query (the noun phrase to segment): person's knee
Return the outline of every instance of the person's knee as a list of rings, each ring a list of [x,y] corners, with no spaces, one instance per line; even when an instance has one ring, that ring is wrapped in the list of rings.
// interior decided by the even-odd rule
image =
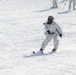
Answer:
[[[59,40],[57,38],[57,43],[59,43]]]
[[[54,42],[55,45],[58,45],[59,44],[59,40],[57,39],[55,39]]]
[[[46,44],[50,41],[46,39],[46,41],[45,39],[43,43],[42,44],[43,46],[48,45]]]

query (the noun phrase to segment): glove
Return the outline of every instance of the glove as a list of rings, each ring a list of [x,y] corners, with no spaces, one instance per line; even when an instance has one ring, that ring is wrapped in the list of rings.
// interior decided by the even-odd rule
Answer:
[[[47,30],[47,33],[50,34],[50,32],[51,31]]]
[[[62,34],[58,35],[62,38]]]

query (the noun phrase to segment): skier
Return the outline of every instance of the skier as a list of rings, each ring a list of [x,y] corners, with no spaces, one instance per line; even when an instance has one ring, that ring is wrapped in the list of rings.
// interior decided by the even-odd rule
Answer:
[[[75,0],[69,0],[69,11],[71,8],[72,2],[73,4],[73,10],[75,10]]]
[[[57,0],[53,0],[53,6],[50,8],[58,8]]]
[[[49,42],[49,40],[50,42],[52,38],[54,41],[54,47],[52,51],[55,52],[58,48],[59,40],[57,39],[58,35],[62,38],[62,30],[59,26],[54,20],[53,22],[54,18],[53,16],[49,16],[47,22],[43,23],[45,27],[45,32],[46,38],[43,42],[39,52],[42,53],[43,53],[44,50],[46,46]]]

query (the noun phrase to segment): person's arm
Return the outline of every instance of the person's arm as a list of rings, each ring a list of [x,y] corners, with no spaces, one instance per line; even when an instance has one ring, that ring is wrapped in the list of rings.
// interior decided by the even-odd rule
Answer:
[[[47,22],[42,24],[45,25],[45,34],[50,34],[50,32]]]
[[[56,30],[60,37],[62,38],[62,34],[63,34],[61,27],[57,24],[56,25]]]

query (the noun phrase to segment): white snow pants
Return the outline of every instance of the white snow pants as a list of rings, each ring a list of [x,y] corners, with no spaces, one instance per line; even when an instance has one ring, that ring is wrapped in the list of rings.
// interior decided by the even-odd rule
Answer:
[[[72,2],[73,4],[73,10],[75,10],[75,0],[69,0],[69,11],[71,8]]]
[[[50,41],[53,39],[54,43],[54,48],[57,49],[58,49],[59,41],[57,38],[58,35],[56,34],[49,34],[51,35],[47,35],[45,40],[43,41],[41,49],[42,47],[43,51],[49,42]]]

